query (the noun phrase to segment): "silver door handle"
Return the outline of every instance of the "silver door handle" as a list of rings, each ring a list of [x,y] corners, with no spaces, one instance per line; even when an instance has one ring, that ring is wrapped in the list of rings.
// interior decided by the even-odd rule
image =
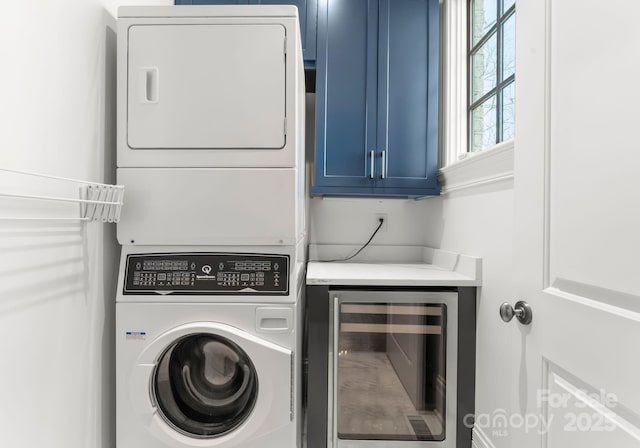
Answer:
[[[382,151],[381,153],[382,161],[382,170],[381,177],[383,180],[386,176],[386,151]]]
[[[370,152],[370,178],[373,179],[374,179],[375,159],[375,152],[376,151],[372,150]]]
[[[518,301],[513,308],[508,302],[503,303],[500,307],[500,316],[504,322],[510,322],[514,316],[519,320],[521,324],[525,325],[529,325],[532,320],[532,310],[530,306],[527,302],[523,301]]]

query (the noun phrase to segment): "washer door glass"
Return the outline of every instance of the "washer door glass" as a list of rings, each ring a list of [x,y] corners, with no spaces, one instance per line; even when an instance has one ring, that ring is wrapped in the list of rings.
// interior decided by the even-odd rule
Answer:
[[[155,370],[153,381],[153,390],[161,415],[174,428],[188,435],[203,438],[211,438],[227,433],[240,425],[250,414],[255,404],[258,391],[257,373],[249,357],[237,344],[221,336],[203,333],[187,335],[173,343],[162,355]]]

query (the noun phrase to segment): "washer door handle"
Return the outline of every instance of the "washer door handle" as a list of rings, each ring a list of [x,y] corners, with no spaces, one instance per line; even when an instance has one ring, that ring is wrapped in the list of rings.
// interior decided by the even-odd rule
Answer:
[[[153,405],[151,398],[151,376],[155,368],[155,364],[138,364],[133,367],[129,383],[129,396],[133,409],[140,414],[151,414],[155,412],[155,408]]]

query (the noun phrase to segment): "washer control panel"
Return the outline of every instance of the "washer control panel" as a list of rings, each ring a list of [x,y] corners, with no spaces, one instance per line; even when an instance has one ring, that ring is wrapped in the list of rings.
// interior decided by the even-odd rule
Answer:
[[[283,255],[251,254],[203,253],[156,253],[128,255],[125,274],[124,294],[151,294],[169,292],[184,294],[248,294],[287,295],[289,285],[289,256]]]

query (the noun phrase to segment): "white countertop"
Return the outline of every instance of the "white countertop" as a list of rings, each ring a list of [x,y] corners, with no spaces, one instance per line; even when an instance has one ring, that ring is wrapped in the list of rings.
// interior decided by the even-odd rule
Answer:
[[[423,248],[423,261],[412,260],[406,263],[396,261],[390,262],[380,261],[354,262],[333,262],[309,261],[307,268],[307,285],[391,286],[481,286],[481,258],[473,257],[435,249]]]

